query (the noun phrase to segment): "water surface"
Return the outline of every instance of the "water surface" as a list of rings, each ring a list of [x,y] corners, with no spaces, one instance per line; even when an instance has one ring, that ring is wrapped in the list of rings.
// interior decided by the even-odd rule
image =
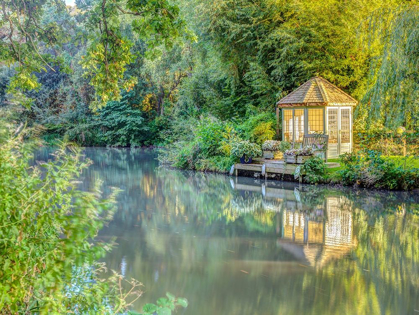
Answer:
[[[139,312],[145,303],[154,301],[168,292],[188,299],[190,305],[177,313],[207,315],[222,314],[419,314],[419,199],[416,193],[383,192],[347,189],[334,189],[277,182],[263,182],[249,178],[231,178],[221,175],[178,171],[159,168],[154,153],[124,149],[86,149],[85,153],[95,164],[84,174],[83,184],[87,190],[98,180],[103,181],[105,193],[111,186],[123,189],[118,198],[118,210],[113,221],[100,234],[101,239],[116,237],[117,246],[105,258],[108,267],[118,271],[128,278],[135,278],[144,284],[144,294],[134,306]]]

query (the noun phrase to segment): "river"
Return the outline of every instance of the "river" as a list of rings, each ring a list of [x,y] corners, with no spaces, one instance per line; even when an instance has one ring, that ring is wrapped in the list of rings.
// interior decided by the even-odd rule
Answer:
[[[103,181],[103,189],[106,194],[112,186],[123,190],[118,196],[118,209],[112,222],[100,232],[99,239],[115,239],[117,244],[104,260],[109,268],[116,270],[128,279],[134,278],[144,283],[144,293],[134,306],[139,312],[145,303],[154,302],[168,292],[188,299],[190,305],[176,314],[223,315],[282,314],[419,314],[419,195],[412,192],[384,192],[302,185],[272,181],[266,182],[250,178],[232,178],[223,175],[189,172],[160,168],[155,153],[141,150],[92,148],[83,152],[95,163],[82,175],[83,189],[90,189],[99,180]]]

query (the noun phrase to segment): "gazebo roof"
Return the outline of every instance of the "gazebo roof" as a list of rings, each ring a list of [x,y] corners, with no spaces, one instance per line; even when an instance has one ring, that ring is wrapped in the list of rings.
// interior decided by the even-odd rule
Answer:
[[[307,81],[295,90],[276,103],[278,107],[307,106],[317,106],[338,105],[355,106],[358,102],[349,95],[322,77],[316,76]]]

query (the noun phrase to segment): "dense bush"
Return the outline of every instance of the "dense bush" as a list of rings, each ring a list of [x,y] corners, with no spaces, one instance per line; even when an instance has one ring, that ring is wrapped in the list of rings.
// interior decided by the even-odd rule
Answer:
[[[305,161],[305,163],[300,166],[298,166],[296,170],[294,175],[297,180],[302,177],[304,181],[311,184],[326,183],[329,181],[326,171],[326,164],[322,158],[314,156]]]
[[[344,168],[339,174],[344,185],[358,185],[362,187],[373,188],[396,189],[411,190],[419,187],[419,168],[406,168],[401,165],[396,165],[392,160],[384,159],[380,153],[373,151],[366,151],[368,152],[358,154],[348,153],[341,157],[341,162]]]
[[[128,93],[119,101],[113,101],[108,103],[107,106],[100,110],[95,118],[97,127],[99,128],[101,143],[105,145],[120,146],[139,146],[143,144],[146,139],[145,135],[146,135],[149,129],[144,120],[142,111],[139,109],[132,106],[129,101],[132,93]]]
[[[178,168],[205,171],[215,171],[226,172],[234,162],[234,159],[230,157],[231,147],[232,142],[238,137],[230,125],[222,122],[214,117],[203,117],[197,121],[193,118],[182,122],[179,127],[178,124],[172,125],[172,131],[177,132],[171,134],[172,140],[165,148],[160,150],[159,159],[162,162]],[[186,126],[189,132],[184,133]]]
[[[237,129],[241,136],[248,140],[261,144],[267,140],[271,140],[274,138],[275,134],[276,119],[274,114],[271,112],[266,112],[250,116],[247,120],[237,126]]]
[[[260,145],[251,142],[247,140],[242,140],[234,142],[233,141],[231,152],[232,157],[240,158],[244,156],[248,158],[254,157],[258,157],[262,155],[262,151]]]

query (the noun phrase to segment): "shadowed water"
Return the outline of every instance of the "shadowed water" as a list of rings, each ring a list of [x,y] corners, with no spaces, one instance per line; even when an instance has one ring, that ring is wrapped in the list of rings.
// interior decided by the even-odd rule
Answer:
[[[138,150],[118,149],[86,149],[85,154],[95,162],[82,177],[84,188],[89,189],[99,180],[103,181],[105,193],[111,186],[123,189],[118,198],[118,210],[113,221],[100,234],[101,239],[116,237],[117,246],[105,258],[108,267],[118,271],[128,278],[135,278],[144,283],[144,295],[134,305],[139,312],[143,304],[154,301],[168,292],[189,299],[189,307],[177,313],[207,315],[222,314],[419,314],[419,197],[417,193],[383,192],[295,185],[291,183],[271,182],[265,183],[251,178],[231,178],[221,175],[178,171],[159,168],[154,154]]]

